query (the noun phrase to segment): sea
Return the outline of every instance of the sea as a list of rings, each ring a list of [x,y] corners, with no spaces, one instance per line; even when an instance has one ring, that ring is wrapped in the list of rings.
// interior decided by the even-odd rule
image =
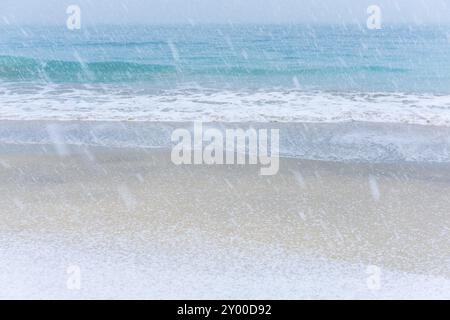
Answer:
[[[0,29],[0,120],[185,121],[254,122],[301,122],[328,123],[357,121],[445,126],[450,126],[450,28],[442,26],[415,26],[407,25],[385,26],[380,30],[370,30],[364,25],[188,25],[117,25],[83,26],[78,30],[70,30],[65,26],[21,26],[3,25]]]

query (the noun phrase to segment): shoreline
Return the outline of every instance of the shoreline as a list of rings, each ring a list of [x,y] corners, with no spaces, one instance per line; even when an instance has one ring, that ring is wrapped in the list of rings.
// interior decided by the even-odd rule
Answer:
[[[223,132],[228,129],[278,129],[280,133],[280,156],[309,160],[376,163],[450,163],[450,140],[446,138],[450,135],[450,127],[403,124],[360,122],[332,123],[282,123],[246,122],[242,123],[224,122],[203,122],[204,128],[213,128]],[[63,145],[140,148],[145,149],[172,147],[171,135],[175,129],[193,130],[194,122],[166,122],[112,121],[10,121],[0,120],[0,144],[37,145]]]

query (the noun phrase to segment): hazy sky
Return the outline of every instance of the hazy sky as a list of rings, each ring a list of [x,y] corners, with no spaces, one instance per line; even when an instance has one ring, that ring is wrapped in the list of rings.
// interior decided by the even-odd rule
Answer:
[[[331,23],[350,23],[354,22],[365,23],[367,17],[366,10],[369,5],[379,5],[382,10],[384,23],[433,23],[450,25],[450,0],[296,0],[68,0],[0,0],[0,24],[65,24],[67,5],[76,4],[82,8],[82,22],[88,24],[103,24],[107,23],[130,24],[191,23]]]

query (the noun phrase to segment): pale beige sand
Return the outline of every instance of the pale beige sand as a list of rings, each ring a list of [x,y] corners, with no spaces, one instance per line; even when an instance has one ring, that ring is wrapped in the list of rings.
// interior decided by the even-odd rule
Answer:
[[[206,245],[212,245],[225,250],[252,247],[266,248],[278,247],[292,254],[305,253],[316,255],[332,261],[369,264],[397,271],[450,278],[450,169],[448,165],[427,164],[377,165],[339,163],[282,159],[279,174],[272,177],[259,176],[259,166],[176,166],[171,163],[169,153],[163,150],[83,148],[68,147],[68,155],[60,156],[49,146],[3,146],[0,159],[0,234],[4,237],[14,237],[32,241],[55,239],[70,246],[81,242],[85,248],[118,248],[138,251],[150,247],[190,252],[198,245],[197,238]]]

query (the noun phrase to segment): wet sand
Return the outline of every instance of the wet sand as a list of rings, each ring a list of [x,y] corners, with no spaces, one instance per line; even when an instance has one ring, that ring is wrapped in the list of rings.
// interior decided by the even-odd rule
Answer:
[[[273,176],[259,176],[259,166],[176,166],[171,163],[169,150],[163,149],[102,148],[65,146],[64,152],[50,145],[4,145],[0,146],[0,267],[1,297],[83,298],[355,298],[450,297],[450,196],[450,166],[443,164],[365,164],[313,161],[281,158],[279,174]],[[66,267],[75,263],[83,273],[83,287],[75,291],[66,289]],[[384,274],[379,291],[368,289],[366,267],[376,265]]]

